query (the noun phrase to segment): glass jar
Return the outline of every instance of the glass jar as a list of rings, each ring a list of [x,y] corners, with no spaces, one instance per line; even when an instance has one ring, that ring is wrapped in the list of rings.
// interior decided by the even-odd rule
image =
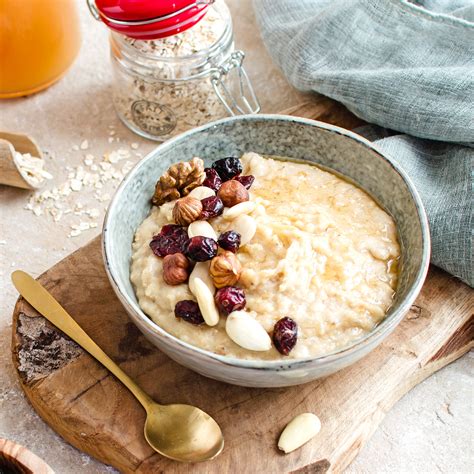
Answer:
[[[260,108],[251,84],[242,65],[245,53],[235,50],[231,16],[226,4],[220,1],[211,6],[203,20],[188,30],[175,36],[156,41],[135,40],[115,32],[110,33],[111,56],[114,75],[113,98],[116,111],[121,120],[134,132],[149,139],[162,141],[191,128],[230,115],[259,112]]]
[[[0,0],[0,98],[10,98],[31,94],[47,87],[61,78],[72,64],[80,48],[80,40],[79,19],[75,0],[29,0],[25,1],[11,0]]]

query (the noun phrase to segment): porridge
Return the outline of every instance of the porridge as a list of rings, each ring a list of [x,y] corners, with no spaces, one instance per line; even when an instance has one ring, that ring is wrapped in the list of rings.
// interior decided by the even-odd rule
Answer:
[[[369,332],[383,319],[393,300],[397,285],[397,264],[400,253],[395,222],[367,193],[337,176],[312,165],[262,157],[254,153],[246,153],[241,159],[227,158],[216,161],[212,168],[205,168],[199,158],[172,166],[157,182],[151,213],[138,228],[133,245],[131,277],[141,308],[154,322],[173,335],[190,344],[219,354],[246,359],[304,358],[326,354],[348,345]]]

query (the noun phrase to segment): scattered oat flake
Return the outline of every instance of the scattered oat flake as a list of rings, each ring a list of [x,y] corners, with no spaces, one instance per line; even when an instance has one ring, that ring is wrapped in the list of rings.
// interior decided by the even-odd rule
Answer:
[[[79,150],[79,146],[77,145],[73,145],[72,148],[73,151],[77,151]]]
[[[87,138],[86,140],[82,141],[81,145],[80,143],[80,148],[81,150],[85,150],[88,149],[89,145]]]
[[[131,144],[131,148],[135,150],[139,148],[139,144],[135,142]]]
[[[72,179],[70,185],[72,190],[77,192],[81,190],[82,188],[82,183],[80,180],[76,179]]]

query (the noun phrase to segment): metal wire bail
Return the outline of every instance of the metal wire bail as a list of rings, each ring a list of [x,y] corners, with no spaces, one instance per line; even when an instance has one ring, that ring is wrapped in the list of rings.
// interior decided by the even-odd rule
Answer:
[[[259,112],[261,108],[253,87],[251,82],[242,64],[245,56],[243,51],[238,50],[233,52],[229,59],[214,72],[211,78],[211,81],[216,94],[229,114],[230,116],[250,114],[255,114]],[[236,70],[238,74],[239,84],[238,97],[236,98],[232,92],[227,86],[224,79],[232,70]]]

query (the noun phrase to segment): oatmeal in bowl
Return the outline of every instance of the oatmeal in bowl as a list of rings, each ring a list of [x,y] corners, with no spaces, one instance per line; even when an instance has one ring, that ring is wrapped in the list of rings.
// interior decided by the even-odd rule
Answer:
[[[358,361],[381,343],[400,323],[421,289],[429,265],[429,234],[426,215],[416,190],[399,166],[361,136],[335,126],[301,118],[263,114],[226,118],[190,131],[164,143],[137,164],[120,185],[108,208],[102,234],[104,263],[111,285],[132,321],[152,344],[177,362],[205,376],[232,384],[256,387],[281,387],[308,382],[335,372]]]
[[[252,360],[300,359],[323,356],[348,346],[369,333],[384,319],[397,291],[398,265],[400,250],[395,222],[367,193],[340,176],[314,165],[267,157],[249,151],[240,157],[221,157],[207,169],[200,158],[173,165],[161,177],[156,185],[151,212],[136,230],[132,251],[131,276],[140,307],[154,322],[168,333],[189,344],[219,355]]]

